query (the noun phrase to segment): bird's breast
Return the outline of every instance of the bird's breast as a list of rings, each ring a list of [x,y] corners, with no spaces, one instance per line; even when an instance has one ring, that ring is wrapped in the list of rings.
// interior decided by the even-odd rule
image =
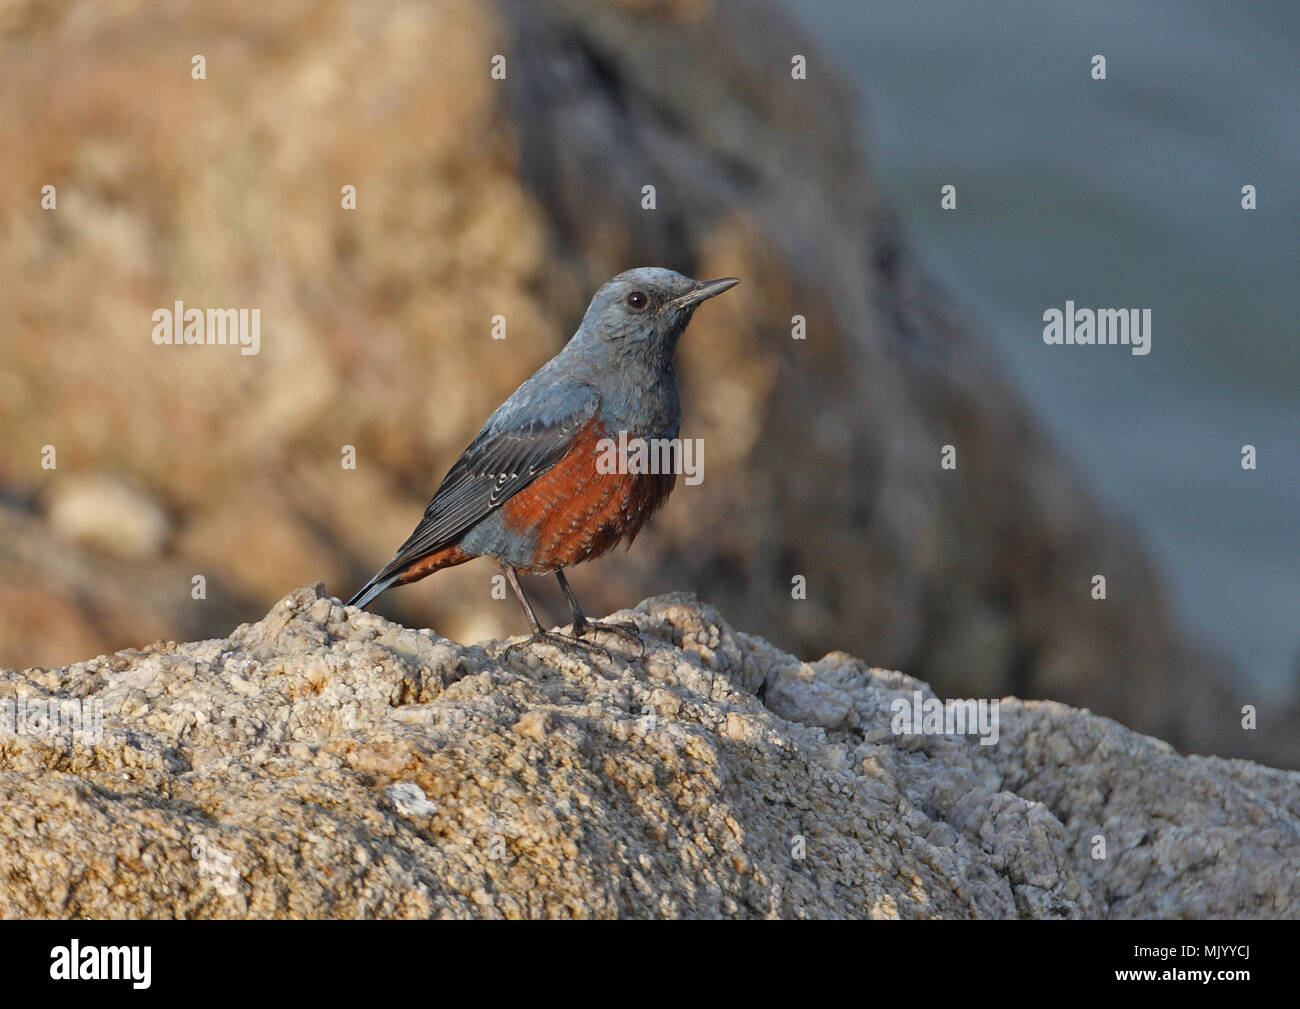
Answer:
[[[675,483],[677,444],[671,439],[642,436],[631,430],[612,430],[595,418],[576,433],[570,449],[555,465],[504,503],[500,510],[507,531],[526,538],[532,547],[528,565],[519,565],[524,571],[543,572],[574,564],[606,552],[623,540],[631,541],[650,516],[664,504]]]

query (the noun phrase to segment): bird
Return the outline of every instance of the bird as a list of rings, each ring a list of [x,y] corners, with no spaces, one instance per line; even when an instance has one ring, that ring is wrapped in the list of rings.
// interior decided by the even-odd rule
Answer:
[[[642,267],[619,273],[596,291],[576,331],[559,352],[529,377],[496,409],[444,477],[413,531],[391,559],[347,603],[362,609],[383,592],[482,556],[498,562],[531,627],[531,637],[510,648],[541,642],[606,650],[581,639],[600,630],[638,638],[628,626],[588,620],[563,573],[568,567],[605,554],[621,542],[629,544],[652,515],[664,505],[676,482],[676,472],[641,472],[646,467],[598,465],[612,445],[677,438],[682,417],[674,361],[676,346],[698,306],[741,282],[734,276],[702,282],[663,267]],[[518,577],[555,574],[572,613],[571,636],[545,631]]]

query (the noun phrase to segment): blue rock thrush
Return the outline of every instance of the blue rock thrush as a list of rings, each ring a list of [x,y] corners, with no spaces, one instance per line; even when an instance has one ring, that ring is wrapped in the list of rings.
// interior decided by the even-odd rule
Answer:
[[[482,430],[452,466],[426,508],[423,518],[396,554],[348,603],[363,607],[386,590],[481,556],[497,560],[528,618],[536,641],[586,645],[578,640],[591,628],[627,633],[616,625],[597,624],[585,618],[562,569],[603,554],[625,539],[629,543],[652,514],[664,504],[675,483],[675,472],[611,472],[597,461],[623,434],[628,441],[677,438],[681,410],[673,360],[676,345],[698,305],[739,283],[737,277],[700,282],[663,268],[639,268],[619,274],[597,291],[577,331],[560,352],[523,383],[489,418]],[[518,574],[555,574],[571,608],[573,638],[545,633],[518,579]]]

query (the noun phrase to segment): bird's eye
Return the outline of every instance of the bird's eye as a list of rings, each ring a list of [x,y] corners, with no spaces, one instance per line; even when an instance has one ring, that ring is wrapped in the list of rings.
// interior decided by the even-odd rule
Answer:
[[[626,297],[626,302],[632,309],[639,310],[645,308],[648,303],[648,299],[646,294],[640,291],[633,291]]]

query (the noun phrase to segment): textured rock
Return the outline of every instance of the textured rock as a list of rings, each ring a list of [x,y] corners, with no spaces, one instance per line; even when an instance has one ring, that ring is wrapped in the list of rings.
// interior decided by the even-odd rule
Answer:
[[[49,698],[103,705],[102,737],[96,741],[70,727],[0,735],[0,915],[56,917],[376,916],[881,917],[1295,916],[1300,909],[1300,775],[1236,761],[1179,756],[1167,745],[1063,704],[1004,701],[998,742],[986,747],[968,738],[893,734],[891,702],[928,688],[905,675],[873,669],[841,652],[807,664],[727,625],[715,610],[683,595],[653,598],[627,614],[646,638],[644,658],[612,640],[613,655],[590,662],[541,646],[500,661],[496,644],[465,646],[342,605],[316,587],[301,588],[228,638],[127,651],[65,668],[0,673],[0,697],[13,713]],[[1100,834],[1106,858],[1092,858]]]
[[[983,341],[925,276],[884,205],[856,138],[857,109],[833,68],[781,14],[742,0],[312,3],[230,3],[15,5],[0,15],[0,60],[11,86],[0,90],[0,175],[13,197],[0,207],[0,459],[0,495],[20,505],[0,526],[40,523],[32,505],[84,470],[131,478],[176,522],[164,561],[148,569],[34,532],[29,547],[0,544],[0,663],[59,663],[154,636],[206,637],[260,613],[289,585],[319,578],[344,596],[392,554],[446,468],[501,399],[566,340],[595,286],[625,267],[653,263],[746,281],[695,321],[680,351],[687,435],[707,443],[705,482],[681,489],[629,553],[573,578],[592,610],[611,609],[670,586],[694,589],[786,648],[809,654],[835,646],[920,676],[949,693],[1042,695],[1089,706],[1184,747],[1300,764],[1300,720],[1270,709],[1253,735],[1238,731],[1240,706],[1259,700],[1188,646],[1167,610],[1160,584],[1123,526],[1099,509],[1017,400]],[[382,610],[470,641],[513,630],[488,591],[493,567],[472,564],[381,600]],[[153,345],[150,313],[180,297],[188,306],[261,308],[262,352]],[[790,79],[790,54],[809,54],[809,79]],[[1110,600],[1090,599],[1090,577],[1107,574]],[[207,603],[190,605],[192,576],[209,580]],[[37,209],[42,186],[57,186],[58,210]],[[207,80],[190,78],[191,53],[207,57]],[[958,470],[938,468],[942,446],[956,446]],[[341,210],[340,188],[357,185],[357,210]],[[791,605],[793,576],[807,579],[808,598]],[[656,185],[657,210],[641,210],[641,188]],[[807,318],[807,340],[791,340],[792,316]],[[41,469],[44,445],[58,449],[58,470]],[[495,54],[507,57],[506,81],[488,74]],[[508,339],[491,339],[493,316],[506,317]],[[339,466],[345,445],[357,448],[357,469]],[[68,572],[94,569],[106,576],[84,584]]]
[[[104,474],[81,474],[55,484],[46,508],[50,526],[58,534],[95,550],[128,558],[141,559],[153,557],[161,552],[170,534],[168,516],[151,496],[123,481]]]

